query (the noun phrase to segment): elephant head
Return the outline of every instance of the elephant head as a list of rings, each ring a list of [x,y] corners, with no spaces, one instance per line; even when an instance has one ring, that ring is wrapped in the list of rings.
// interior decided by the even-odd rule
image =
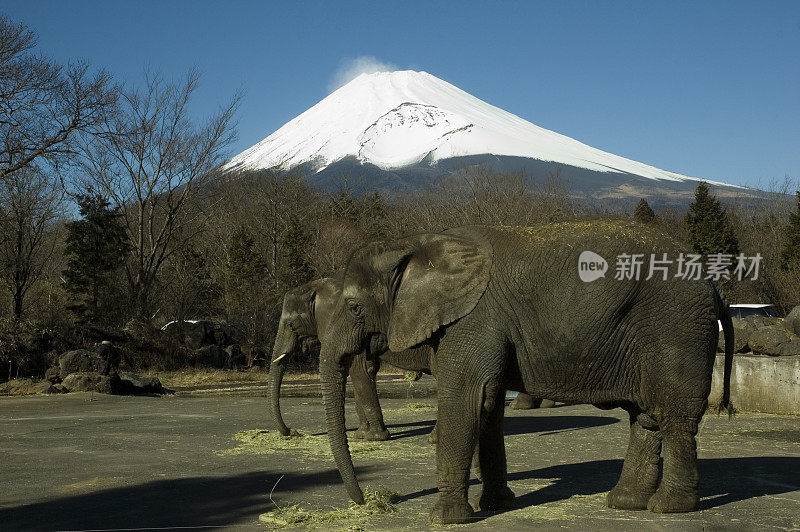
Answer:
[[[398,352],[427,341],[441,329],[471,312],[485,291],[488,283],[492,261],[492,248],[483,238],[468,231],[452,231],[439,234],[423,234],[394,241],[372,244],[354,253],[343,273],[340,298],[333,309],[331,318],[322,341],[320,369],[329,439],[333,455],[349,495],[356,503],[363,504],[363,495],[357,482],[345,432],[344,403],[347,373],[352,357],[375,343],[388,344],[390,350]]]
[[[332,278],[322,278],[305,284],[290,290],[284,296],[283,306],[275,341],[269,374],[271,407],[273,418],[283,436],[290,435],[290,430],[283,421],[280,406],[280,389],[287,362],[294,355],[302,350],[303,345],[314,339],[318,338],[320,329],[324,327],[330,314],[329,309],[331,304],[338,296],[340,290]]]

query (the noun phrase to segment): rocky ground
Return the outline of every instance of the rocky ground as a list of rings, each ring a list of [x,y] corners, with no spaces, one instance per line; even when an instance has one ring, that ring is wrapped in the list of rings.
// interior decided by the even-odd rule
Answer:
[[[255,395],[178,394],[157,397],[117,396],[87,393],[0,399],[0,521],[2,530],[192,527],[214,526],[273,529],[295,521],[302,528],[343,529],[427,529],[427,514],[435,499],[435,449],[425,441],[437,415],[429,378],[411,386],[403,382],[382,383],[392,397],[382,401],[393,438],[387,442],[360,442],[353,445],[353,454],[362,486],[397,493],[389,502],[351,511],[327,447],[321,401],[315,397],[287,397],[283,402],[286,422],[304,435],[286,440],[271,432],[266,399]],[[800,417],[741,413],[734,417],[706,415],[698,437],[701,480],[701,511],[667,516],[607,509],[603,501],[619,475],[628,432],[626,414],[620,410],[602,411],[589,406],[561,406],[548,410],[506,411],[506,436],[510,483],[517,496],[515,510],[497,514],[479,513],[474,524],[447,528],[517,529],[521,528],[632,529],[798,529],[800,523]],[[353,428],[356,416],[350,399],[347,414]]]

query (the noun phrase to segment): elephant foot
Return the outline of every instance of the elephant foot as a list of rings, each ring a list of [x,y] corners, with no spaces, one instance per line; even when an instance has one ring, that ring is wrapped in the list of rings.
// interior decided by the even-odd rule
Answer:
[[[520,393],[510,402],[509,407],[516,410],[523,410],[532,409],[537,407],[540,400],[529,395],[528,394]]]
[[[390,432],[386,429],[377,429],[371,428],[364,434],[364,439],[367,441],[387,441],[390,437]]]
[[[433,524],[445,525],[450,524],[462,524],[470,522],[474,515],[474,511],[467,501],[462,499],[455,500],[448,498],[440,497],[430,514],[429,522]]]
[[[555,406],[555,401],[548,399],[542,399],[539,408],[545,409],[546,408],[551,408]]]
[[[627,510],[646,510],[648,507],[648,502],[654,494],[653,490],[639,489],[621,486],[618,484],[615,488],[610,491],[607,496],[607,506],[611,508]]]
[[[437,444],[438,442],[438,432],[436,426],[434,426],[434,428],[430,433],[428,436],[427,440],[429,444]]]
[[[482,511],[490,511],[509,510],[514,508],[515,494],[508,486],[493,487],[485,486],[478,501],[477,507]]]
[[[697,490],[692,490],[682,491],[666,488],[663,483],[649,500],[646,508],[655,513],[679,513],[696,511],[699,506],[699,496]]]
[[[362,425],[354,432],[354,438],[369,441],[385,441],[389,439],[390,435],[386,428],[378,429],[369,425]]]

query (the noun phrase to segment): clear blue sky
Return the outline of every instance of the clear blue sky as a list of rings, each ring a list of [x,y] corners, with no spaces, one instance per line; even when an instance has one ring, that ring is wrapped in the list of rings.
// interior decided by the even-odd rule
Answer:
[[[23,21],[40,34],[40,50],[61,60],[82,59],[107,68],[123,81],[140,81],[145,65],[175,78],[194,65],[204,74],[194,110],[199,116],[208,114],[240,88],[245,94],[239,115],[239,141],[230,149],[232,155],[252,145],[327,95],[331,81],[348,61],[368,55],[403,69],[425,70],[491,103],[539,125],[613,153],[687,175],[753,186],[768,186],[772,180],[800,179],[800,1],[702,2],[490,2],[398,2],[126,1],[61,1],[3,0],[0,11],[12,19]]]

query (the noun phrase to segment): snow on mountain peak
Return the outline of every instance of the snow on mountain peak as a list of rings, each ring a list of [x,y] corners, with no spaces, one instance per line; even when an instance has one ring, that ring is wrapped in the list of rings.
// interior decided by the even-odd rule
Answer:
[[[318,171],[347,156],[355,156],[360,162],[373,164],[384,169],[394,169],[425,162],[431,164],[450,157],[488,154],[529,158],[559,163],[597,171],[627,173],[653,179],[680,181],[696,179],[663,170],[602,151],[560,134],[542,128],[506,111],[491,105],[428,73],[408,70],[362,74],[340,88],[257,144],[239,154],[226,164],[224,168],[253,170],[279,167],[285,170],[309,162]]]

